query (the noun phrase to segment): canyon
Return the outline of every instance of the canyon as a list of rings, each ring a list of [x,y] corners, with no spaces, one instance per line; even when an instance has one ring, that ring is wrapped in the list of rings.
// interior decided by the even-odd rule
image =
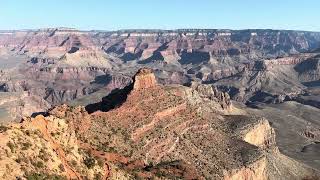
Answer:
[[[33,30],[0,31],[0,125],[0,145],[1,167],[0,176],[5,179],[23,178],[44,175],[43,178],[92,179],[96,178],[107,179],[168,179],[172,178],[193,179],[317,179],[320,168],[319,150],[320,65],[320,32],[260,29],[240,30],[212,29],[145,30],[95,31],[81,31],[69,28],[50,28]],[[31,157],[24,161],[20,157]],[[43,158],[44,153],[51,158]]]

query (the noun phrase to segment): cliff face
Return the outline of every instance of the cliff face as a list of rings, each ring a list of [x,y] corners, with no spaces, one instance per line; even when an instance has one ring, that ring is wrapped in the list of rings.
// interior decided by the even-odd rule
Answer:
[[[138,73],[135,75],[134,80],[134,85],[133,89],[135,90],[139,90],[141,89],[155,87],[157,85],[155,76],[152,71],[153,70],[148,69],[144,68],[146,69],[140,69]]]
[[[31,56],[43,55],[51,57],[61,57],[67,53],[69,55],[80,52],[87,54],[101,52],[101,48],[107,52],[116,54],[120,57],[127,61],[137,58],[142,60],[163,58],[168,61],[181,59],[180,62],[185,63],[192,60],[192,56],[197,55],[202,55],[201,59],[206,60],[212,56],[217,57],[222,56],[234,56],[251,54],[257,57],[266,55],[275,57],[275,56],[306,51],[310,51],[317,48],[320,39],[319,34],[310,32],[281,31],[273,30],[244,30],[240,31],[224,30],[194,30],[190,29],[171,31],[157,31],[146,33],[142,31],[94,32],[67,31],[63,29],[46,29],[48,30],[20,31],[0,34],[0,47],[9,49],[21,54],[27,54]],[[187,58],[191,56],[191,60]]]
[[[237,136],[246,142],[247,142],[263,149],[272,149],[276,147],[275,135],[275,131],[274,130],[270,125],[268,120],[264,118],[254,117],[252,117],[237,115],[235,116],[228,116],[226,117],[230,119],[229,120],[225,122],[229,124],[229,126],[233,127],[232,132],[236,138]]]

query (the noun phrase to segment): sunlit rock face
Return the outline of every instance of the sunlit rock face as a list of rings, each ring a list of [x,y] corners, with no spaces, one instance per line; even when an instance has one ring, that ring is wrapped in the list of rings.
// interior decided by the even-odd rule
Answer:
[[[156,79],[154,74],[153,73],[151,69],[143,68],[142,70],[141,68],[135,76],[134,79],[134,90],[144,89],[154,87],[157,85]]]

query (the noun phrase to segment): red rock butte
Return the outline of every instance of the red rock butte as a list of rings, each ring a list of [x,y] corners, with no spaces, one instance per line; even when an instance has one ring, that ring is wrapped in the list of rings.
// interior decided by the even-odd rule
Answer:
[[[152,69],[146,68],[141,68],[137,73],[134,78],[134,90],[137,90],[149,88],[157,86],[157,82],[154,74]]]

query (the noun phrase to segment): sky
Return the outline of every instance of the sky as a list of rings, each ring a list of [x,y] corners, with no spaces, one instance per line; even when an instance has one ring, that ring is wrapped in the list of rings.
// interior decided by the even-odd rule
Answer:
[[[168,29],[191,28],[222,29],[286,29],[297,30],[320,31],[320,0],[0,0],[0,29],[4,30],[25,29],[32,29],[56,27],[69,27],[84,30],[108,30],[131,29]]]

